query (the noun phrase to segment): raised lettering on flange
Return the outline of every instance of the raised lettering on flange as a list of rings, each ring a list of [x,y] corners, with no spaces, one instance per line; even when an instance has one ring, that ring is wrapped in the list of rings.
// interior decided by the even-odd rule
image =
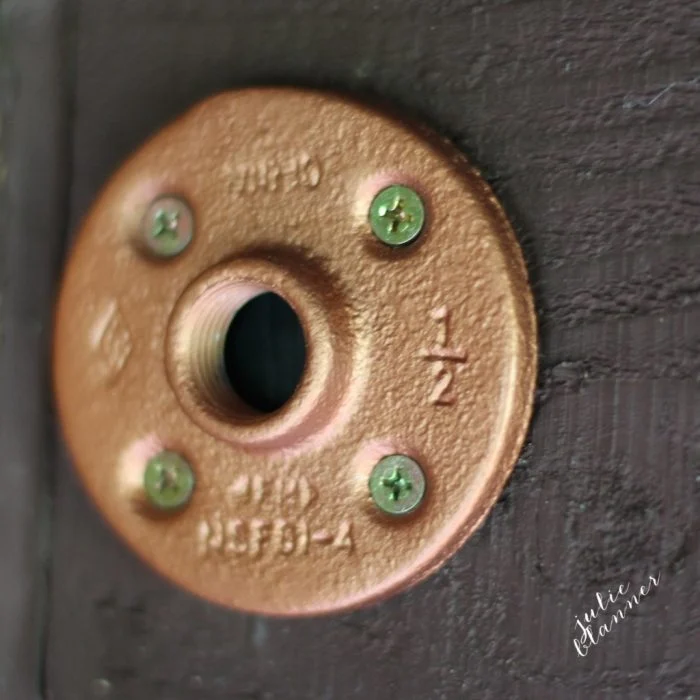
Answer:
[[[316,499],[318,495],[317,490],[307,477],[284,474],[273,478],[269,478],[258,475],[243,474],[236,477],[228,488],[228,495],[230,502],[238,504],[244,504],[287,513],[304,513]]]
[[[271,556],[276,557],[304,556],[313,550],[333,550],[351,552],[354,548],[352,525],[349,521],[343,521],[335,528],[312,529],[304,518],[299,520],[287,518],[224,518],[217,515],[199,522],[196,535],[198,553],[202,556],[220,556],[226,559],[243,557],[250,559],[258,559]]]
[[[456,404],[456,396],[453,385],[456,372],[468,360],[462,347],[450,347],[450,327],[449,323],[450,313],[446,306],[441,306],[431,311],[431,317],[438,325],[436,342],[432,347],[421,352],[421,357],[434,365],[434,383],[428,400],[432,404],[438,406],[450,406]]]
[[[116,300],[112,299],[103,304],[91,328],[88,340],[95,355],[95,366],[102,382],[110,385],[114,383],[126,367],[133,348],[131,335]]]
[[[241,163],[226,166],[226,170],[232,181],[232,192],[239,195],[250,195],[260,193],[286,193],[301,189],[313,190],[318,187],[321,181],[323,172],[321,162],[318,158],[306,152],[296,154],[278,154],[259,161]]]

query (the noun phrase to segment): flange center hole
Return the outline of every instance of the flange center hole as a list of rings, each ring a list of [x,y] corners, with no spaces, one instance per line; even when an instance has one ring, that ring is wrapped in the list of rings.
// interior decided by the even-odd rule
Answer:
[[[232,388],[242,401],[259,412],[269,414],[283,407],[293,395],[302,377],[306,362],[306,347],[303,329],[299,318],[290,305],[280,296],[270,291],[255,297],[242,306],[234,316],[227,331],[224,347],[224,363],[227,377]]]

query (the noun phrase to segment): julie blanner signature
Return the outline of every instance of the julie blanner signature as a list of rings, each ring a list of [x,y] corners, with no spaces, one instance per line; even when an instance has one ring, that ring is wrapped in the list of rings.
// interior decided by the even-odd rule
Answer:
[[[598,605],[583,615],[584,623],[576,616],[576,635],[572,641],[579,656],[583,657],[587,656],[591,647],[597,645],[601,639],[610,633],[616,624],[623,620],[626,614],[640,603],[641,599],[648,594],[658,585],[660,578],[660,572],[655,576],[649,576],[649,585],[641,585],[638,592],[627,597],[631,584],[620,585],[616,592],[611,593],[608,589],[607,596],[596,592],[596,598]]]

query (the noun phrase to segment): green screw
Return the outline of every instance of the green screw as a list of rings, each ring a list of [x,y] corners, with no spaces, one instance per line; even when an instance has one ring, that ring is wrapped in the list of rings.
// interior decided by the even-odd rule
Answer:
[[[390,515],[406,515],[416,510],[424,499],[426,488],[425,476],[419,464],[410,457],[398,454],[385,457],[379,461],[372,471],[369,481],[369,488],[372,499],[379,509]]]
[[[152,505],[161,510],[178,510],[187,504],[191,498],[195,485],[195,478],[193,470],[188,461],[178,453],[167,451],[163,451],[152,458],[147,462],[144,474],[144,488],[149,501]]]
[[[151,204],[144,219],[143,228],[143,233],[146,243],[152,252],[161,257],[172,257],[182,253],[192,240],[194,225],[194,217],[191,209],[183,199],[173,196],[165,196],[157,199]]]
[[[422,199],[416,191],[404,185],[391,185],[378,193],[370,206],[369,219],[371,227],[375,235],[384,243],[391,246],[400,246],[409,244],[419,236],[423,229],[425,222],[425,207]]]

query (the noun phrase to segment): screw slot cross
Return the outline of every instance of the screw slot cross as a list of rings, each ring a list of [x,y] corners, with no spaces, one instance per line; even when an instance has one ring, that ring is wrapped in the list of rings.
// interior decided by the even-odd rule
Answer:
[[[147,211],[142,224],[142,235],[147,245],[156,256],[164,258],[170,258],[178,255],[186,249],[192,240],[194,229],[194,213],[190,206],[180,197],[168,195],[160,197],[152,202]]]
[[[178,473],[176,467],[170,465],[160,467],[156,486],[157,490],[162,493],[168,490],[176,489],[178,485]]]
[[[406,211],[406,202],[402,196],[397,195],[391,205],[383,205],[379,208],[378,213],[381,218],[389,220],[389,233],[396,234],[402,224],[411,224],[414,218],[412,214]]]
[[[154,224],[152,232],[153,237],[157,239],[164,235],[175,236],[180,222],[180,213],[176,211],[169,212],[163,209],[159,209],[154,216]]]
[[[382,478],[381,485],[385,488],[390,489],[389,498],[393,501],[397,501],[413,489],[413,485],[410,479],[405,476],[400,468],[396,467],[390,474]]]
[[[406,245],[416,239],[422,231],[425,221],[425,205],[420,195],[413,189],[407,186],[398,184],[387,187],[379,192],[374,198],[370,206],[369,215],[370,227],[377,238],[387,245],[395,247]]]
[[[183,508],[190,501],[195,485],[195,475],[191,466],[184,457],[177,453],[169,451],[163,451],[150,459],[145,466],[144,477],[144,486],[147,498],[153,506],[161,510],[174,510]]]

